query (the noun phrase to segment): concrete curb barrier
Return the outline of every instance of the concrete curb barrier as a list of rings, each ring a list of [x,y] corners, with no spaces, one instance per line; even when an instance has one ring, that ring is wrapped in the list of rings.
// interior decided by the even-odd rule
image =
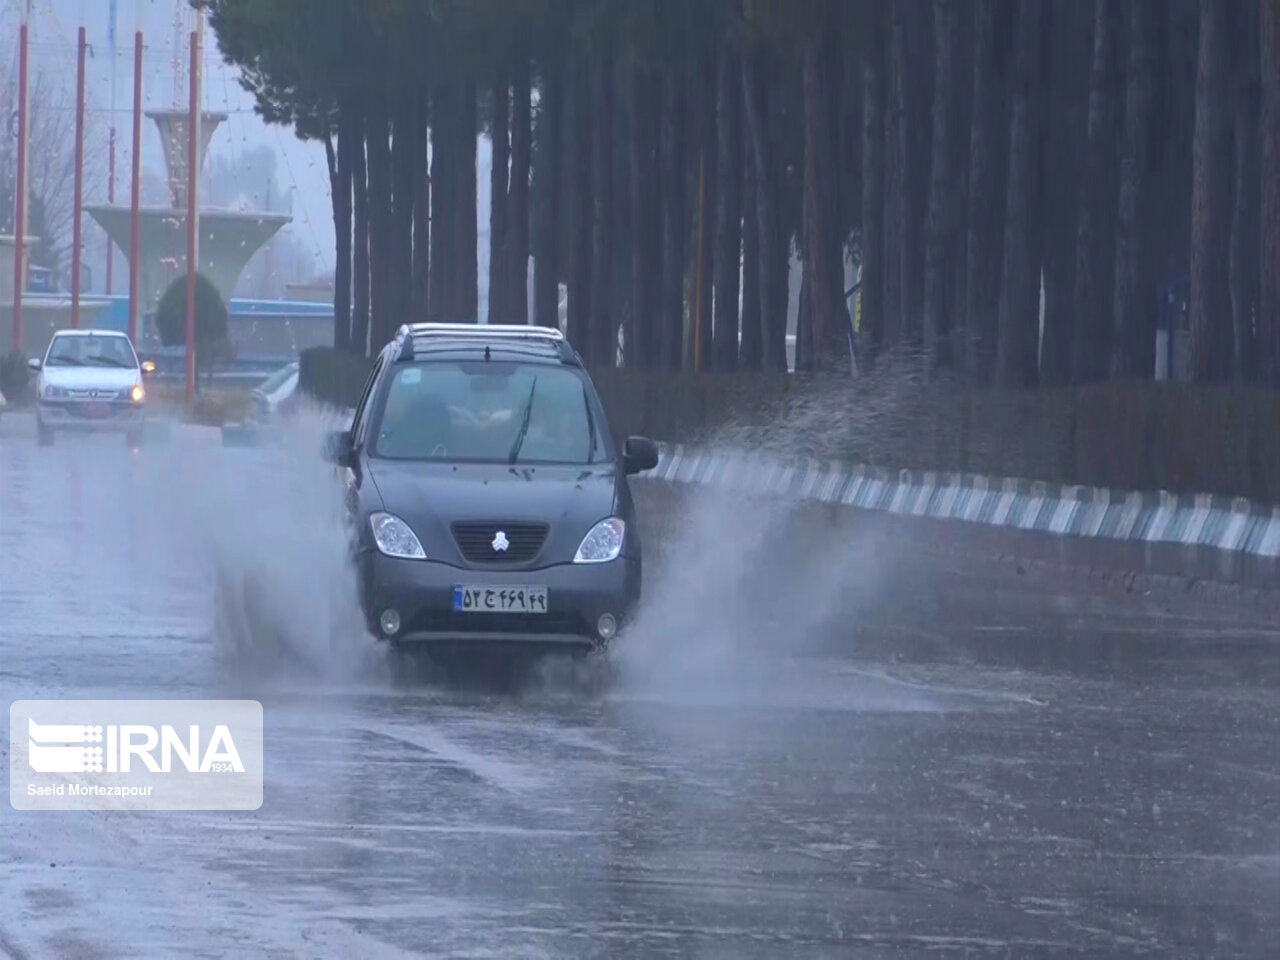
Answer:
[[[677,444],[660,444],[659,466],[648,476],[673,483],[700,485],[758,495],[819,502],[929,521],[958,521],[973,526],[974,531],[1004,532],[1003,537],[990,543],[1010,546],[1009,534],[1038,534],[1035,545],[1018,547],[1033,556],[1051,555],[1061,561],[1177,576],[1273,584],[1280,567],[1280,506],[1212,495],[1125,491],[976,475],[890,470],[804,458],[782,458],[754,453],[710,451]]]

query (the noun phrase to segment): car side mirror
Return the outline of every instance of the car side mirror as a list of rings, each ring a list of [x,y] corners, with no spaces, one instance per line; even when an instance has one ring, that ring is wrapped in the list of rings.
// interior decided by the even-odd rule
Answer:
[[[623,464],[626,475],[636,474],[650,470],[657,466],[659,459],[659,452],[656,444],[649,438],[637,436],[631,436],[624,443]]]
[[[42,367],[42,359],[35,357],[28,359],[28,367],[33,371],[39,371]]]
[[[140,366],[141,371],[144,376],[149,376],[155,373],[156,365],[152,360],[146,360],[141,363]]]
[[[324,458],[328,461],[339,466],[350,467],[354,466],[354,452],[352,444],[352,435],[350,431],[344,430],[342,431],[332,431],[327,434],[324,441]]]

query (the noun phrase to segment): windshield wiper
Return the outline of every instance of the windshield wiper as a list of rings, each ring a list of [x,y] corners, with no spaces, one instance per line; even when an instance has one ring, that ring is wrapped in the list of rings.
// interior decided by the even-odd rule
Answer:
[[[509,455],[509,463],[515,464],[529,427],[531,418],[532,408],[538,378],[534,376],[529,395],[524,409],[521,426]]]
[[[597,442],[594,418],[589,397],[584,387],[583,394],[584,404],[586,409],[586,413],[590,438],[587,462],[590,464],[594,463],[594,459],[597,447]]]
[[[55,356],[50,358],[49,358],[45,365],[48,366],[68,366],[77,365],[75,360],[71,358],[62,356]]]
[[[129,365],[114,358],[99,355],[97,356],[91,356],[86,358],[86,363],[122,368]]]

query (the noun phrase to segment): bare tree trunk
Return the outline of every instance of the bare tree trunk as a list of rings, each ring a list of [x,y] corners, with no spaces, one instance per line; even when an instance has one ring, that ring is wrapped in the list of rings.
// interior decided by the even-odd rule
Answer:
[[[559,328],[559,284],[560,262],[559,225],[561,185],[560,180],[564,87],[561,64],[549,62],[543,65],[534,171],[534,197],[537,211],[534,223],[534,323],[541,326]]]
[[[457,105],[449,87],[438,86],[433,92],[433,123],[431,129],[432,152],[430,174],[433,185],[431,215],[435,239],[431,249],[429,315],[433,321],[456,320],[457,300],[456,291],[457,261],[456,226],[457,183],[454,168]]]
[[[370,348],[370,276],[369,247],[370,233],[365,134],[366,124],[363,109],[358,109],[352,123],[353,250],[352,259],[352,295],[351,350],[359,356],[367,356]]]
[[[693,267],[695,282],[691,313],[692,369],[699,372],[713,368],[713,283],[719,183],[717,157],[717,44],[709,42],[701,46],[695,62],[698,68],[695,78],[698,91],[698,135],[699,153],[696,159],[699,193],[696,199],[696,247]]]
[[[418,87],[414,123],[414,174],[415,178],[413,222],[413,273],[412,318],[416,321],[426,321],[429,315],[431,228],[430,218],[431,182],[427,172],[428,146],[429,137],[428,116],[430,97],[426,85]]]
[[[951,292],[952,262],[956,240],[955,186],[952,165],[952,128],[957,108],[957,98],[954,80],[955,40],[958,24],[952,0],[933,0],[936,59],[932,124],[932,157],[926,235],[926,255],[923,312],[925,361],[926,369],[953,366],[950,345],[952,296]]]
[[[510,155],[510,117],[511,95],[505,71],[494,84],[491,92],[492,114],[492,159],[490,193],[490,239],[488,301],[488,322],[500,323],[508,319],[504,293],[510,288],[507,276],[507,264],[504,255],[508,235],[507,213]]]
[[[1076,335],[1073,342],[1073,373],[1075,381],[1081,383],[1105,379],[1109,365],[1115,262],[1115,230],[1117,203],[1117,130],[1119,78],[1119,42],[1121,30],[1122,0],[1095,0],[1094,41],[1090,85],[1086,171],[1082,186],[1078,240],[1076,252]]]
[[[786,371],[786,254],[780,222],[779,200],[781,177],[776,156],[775,132],[769,94],[773,72],[767,52],[757,45],[744,58],[744,97],[756,178],[756,209],[758,225],[761,343],[763,370],[772,372]]]
[[[717,207],[714,276],[714,368],[723,371],[736,370],[739,350],[739,311],[740,255],[742,228],[743,161],[741,68],[736,50],[727,38],[722,38],[718,48],[716,123],[716,160],[719,201]]]
[[[659,351],[659,364],[663,369],[677,371],[681,368],[684,324],[685,204],[684,173],[686,126],[684,100],[687,90],[682,70],[669,69],[663,74],[662,143],[662,264]]]
[[[339,104],[338,139],[332,172],[332,190],[335,225],[334,344],[336,349],[345,351],[351,348],[352,248],[352,189],[354,152],[361,147],[357,100],[347,96]]]
[[[866,363],[872,363],[884,347],[885,295],[885,205],[886,201],[885,170],[885,58],[883,48],[884,31],[882,22],[878,16],[863,68],[861,243],[861,257],[859,291],[861,350]]]
[[[757,206],[759,192],[753,151],[748,140],[744,139],[743,161],[742,278],[741,338],[739,345],[739,369],[752,372],[763,371],[763,322],[761,316],[761,298],[762,286],[760,278],[759,221]]]
[[[1230,282],[1233,320],[1234,374],[1238,381],[1253,380],[1256,355],[1254,321],[1259,295],[1258,258],[1261,175],[1261,152],[1259,136],[1260,86],[1256,0],[1239,0],[1234,47],[1238,53],[1234,124],[1235,144],[1235,197],[1230,246]]]
[[[370,281],[372,324],[372,346],[376,351],[391,339],[391,316],[392,302],[389,287],[389,261],[392,238],[392,189],[389,124],[385,108],[386,98],[375,95],[369,101],[369,126],[367,130],[370,228]]]
[[[457,242],[458,248],[457,311],[459,320],[474,323],[478,321],[478,252],[477,163],[478,100],[476,85],[468,80],[459,85],[458,129],[456,144],[458,153],[457,174],[459,184],[457,206]]]
[[[659,79],[651,69],[637,64],[633,69],[630,86],[632,126],[630,148],[632,264],[632,328],[625,333],[626,365],[632,369],[648,370],[656,365],[660,309],[661,251],[661,210],[657,178],[660,132]]]
[[[590,338],[589,362],[599,366],[612,367],[616,364],[618,323],[614,294],[615,253],[613,243],[614,224],[613,133],[615,120],[614,99],[614,72],[611,55],[600,53],[593,58],[591,69],[593,95],[590,119],[592,198],[591,247]]]
[[[415,172],[418,168],[416,90],[413,86],[405,86],[396,90],[394,98],[394,122],[391,148],[393,204],[391,243],[388,252],[388,310],[389,332],[394,333],[402,323],[409,321],[412,299],[413,238]]]
[[[507,292],[502,301],[510,323],[523,324],[530,322],[528,285],[530,235],[530,176],[532,144],[531,93],[530,63],[525,59],[518,62],[513,73],[511,171],[506,213],[508,229],[503,258]]]
[[[901,349],[906,335],[903,265],[903,251],[908,208],[909,185],[906,166],[908,95],[910,65],[908,59],[906,15],[902,0],[893,0],[890,6],[888,40],[888,79],[885,120],[886,159],[884,235],[885,267],[884,272],[883,326],[885,347],[891,350]]]
[[[931,49],[926,41],[931,35],[931,20],[925,0],[894,0],[895,51],[900,44],[902,52],[902,68],[896,79],[902,112],[897,131],[900,140],[899,153],[904,173],[900,255],[901,263],[902,333],[905,341],[913,351],[921,349],[923,333],[924,255],[924,222],[929,182],[929,127],[925,119],[928,107],[932,64]]]
[[[1038,115],[1040,110],[1041,0],[1021,0],[1019,7],[1017,51],[1011,119],[1008,188],[996,364],[996,383],[1003,387],[1033,386],[1036,381],[1038,298],[1041,266],[1039,230],[1035,228],[1039,205],[1039,142]]]
[[[820,370],[834,369],[847,359],[848,320],[843,305],[843,270],[838,228],[833,221],[839,214],[838,206],[831,203],[836,191],[832,168],[834,155],[829,63],[824,56],[824,37],[815,33],[805,40],[802,58],[804,113],[804,289],[808,291],[808,314],[812,326],[814,367]]]
[[[1143,370],[1139,359],[1145,355],[1139,343],[1154,336],[1155,289],[1150,280],[1150,251],[1145,247],[1149,232],[1151,161],[1150,133],[1153,123],[1156,76],[1156,4],[1165,0],[1129,0],[1130,44],[1124,116],[1124,130],[1117,230],[1114,299],[1114,330],[1110,366],[1112,379],[1153,375],[1151,369]]]
[[[635,242],[632,226],[632,138],[634,127],[631,108],[633,100],[631,91],[634,72],[626,57],[616,56],[611,73],[614,88],[613,149],[613,230],[611,241],[613,246],[612,269],[614,315],[609,319],[614,333],[610,358],[611,363],[633,364],[632,349],[636,341],[633,303],[632,264]],[[619,339],[623,340],[620,361],[617,345]]]
[[[572,56],[569,76],[572,80],[567,94],[568,114],[567,196],[571,235],[568,269],[567,332],[583,358],[594,356],[591,301],[593,216],[591,115],[593,94],[591,86],[592,72],[585,52],[577,52]]]
[[[1194,377],[1203,383],[1230,379],[1233,353],[1230,322],[1229,253],[1232,131],[1229,110],[1229,68],[1232,0],[1200,0],[1200,42],[1197,79],[1192,210],[1190,304]]]
[[[999,307],[1005,196],[1005,171],[1008,157],[1007,72],[1004,67],[1011,53],[1002,17],[1013,9],[997,0],[978,0],[975,10],[975,42],[973,84],[973,114],[970,130],[970,166],[966,252],[966,329],[964,353],[971,382],[989,384],[994,373]]]
[[[1257,331],[1260,350],[1260,374],[1263,382],[1280,389],[1280,177],[1269,175],[1262,179],[1260,278],[1261,284]],[[1262,107],[1259,125],[1262,139],[1262,169],[1273,173],[1280,168],[1280,0],[1260,0],[1261,97]]]

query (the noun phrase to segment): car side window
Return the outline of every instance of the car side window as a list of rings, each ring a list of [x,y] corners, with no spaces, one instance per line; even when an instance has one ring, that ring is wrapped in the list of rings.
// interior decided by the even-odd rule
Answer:
[[[363,445],[368,419],[369,402],[385,363],[385,356],[380,356],[366,384],[355,411],[352,428],[353,446],[358,447]]]

